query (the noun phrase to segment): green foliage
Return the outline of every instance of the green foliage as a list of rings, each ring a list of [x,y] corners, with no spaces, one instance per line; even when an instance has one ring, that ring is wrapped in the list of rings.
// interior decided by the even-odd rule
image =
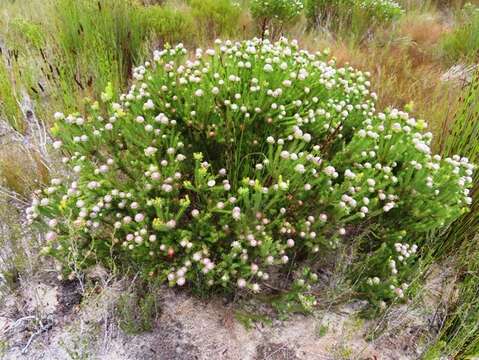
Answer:
[[[477,62],[479,55],[479,7],[473,5],[469,3],[464,6],[457,20],[461,26],[456,27],[453,31],[445,36],[442,43],[442,52],[444,57],[451,63],[459,61]]]
[[[444,125],[446,132],[443,136],[442,153],[446,156],[450,156],[454,154],[462,154],[468,157],[475,163],[479,162],[479,73],[477,73],[472,82],[464,91],[462,104],[457,113],[451,126]],[[467,191],[468,195],[472,197],[472,202],[470,211],[454,222],[448,231],[443,237],[445,239],[437,250],[443,254],[448,253],[461,243],[467,243],[473,239],[479,231],[479,179],[478,172],[469,174],[474,185],[472,189]]]
[[[442,355],[462,359],[471,358],[479,354],[479,326],[477,320],[479,316],[479,303],[478,299],[479,291],[479,251],[477,234],[479,233],[479,180],[477,172],[468,175],[472,177],[473,187],[469,193],[472,198],[471,210],[453,223],[446,232],[436,233],[436,240],[430,247],[430,252],[437,258],[453,257],[457,263],[455,267],[457,280],[455,287],[458,295],[451,299],[450,309],[437,340],[428,350],[424,358],[434,359]],[[462,104],[458,111],[452,124],[444,124],[444,131],[441,145],[443,154],[447,156],[453,154],[461,153],[469,157],[473,161],[479,161],[479,124],[477,120],[479,116],[479,74],[476,74],[472,82],[464,91],[462,98]]]
[[[195,42],[197,33],[191,31],[191,29],[195,28],[195,20],[189,10],[177,8],[167,4],[164,5],[156,5],[139,8],[140,16],[145,27],[151,32],[151,36],[154,40],[158,39],[163,43],[176,43],[181,41],[186,42]]]
[[[272,321],[271,318],[265,315],[251,312],[236,310],[234,314],[234,318],[238,321],[247,329],[252,329],[254,325],[259,323],[270,326],[272,325]]]
[[[403,10],[397,2],[389,0],[306,0],[306,15],[311,26],[326,26],[338,31],[342,31],[349,34],[354,37],[355,36],[363,37],[366,32],[379,25],[386,24],[402,16]]]
[[[366,17],[374,22],[380,23],[384,23],[396,19],[402,15],[403,11],[400,6],[396,1],[388,0],[363,0],[359,3],[359,7],[363,10]]]
[[[312,313],[316,304],[316,297],[311,292],[312,286],[317,282],[318,278],[316,274],[312,273],[309,268],[304,268],[301,272],[301,276],[294,281],[289,291],[276,297],[271,304],[280,316],[285,318],[292,313],[297,313],[308,314]]]
[[[317,336],[321,338],[322,337],[323,337],[328,333],[329,329],[329,328],[328,324],[320,324],[322,323],[318,324],[317,325],[315,329]]]
[[[10,26],[12,32],[16,33],[18,39],[19,38],[23,37],[27,44],[36,48],[39,49],[45,46],[45,37],[42,30],[41,26],[23,18],[16,18],[11,21]]]
[[[97,96],[105,87],[108,81],[112,81],[116,90],[126,84],[132,66],[135,62],[140,61],[145,53],[144,41],[148,34],[146,29],[143,25],[143,18],[135,3],[129,0],[104,0],[96,2],[85,0],[55,0],[55,37],[58,42],[58,51],[60,56],[56,65],[59,69],[62,78],[67,80],[66,86],[70,89],[76,89],[81,93],[92,93]]]
[[[17,97],[15,92],[15,88],[14,84],[11,80],[10,71],[7,67],[6,62],[3,56],[4,55],[0,55],[0,118],[6,119],[11,126],[17,130],[21,131],[23,127],[22,118],[22,114],[17,101]]]
[[[3,297],[17,290],[19,283],[19,276],[24,273],[27,267],[27,261],[22,242],[22,235],[19,223],[19,216],[18,212],[9,208],[6,200],[0,197],[0,284],[0,301],[3,301]]]
[[[377,292],[377,283],[369,284],[369,278],[380,277],[383,299],[402,298],[405,278],[397,272],[405,267],[424,234],[448,224],[464,212],[470,199],[464,192],[471,186],[472,165],[463,157],[444,158],[430,153],[431,133],[422,133],[427,124],[395,109],[380,113],[375,110],[376,95],[369,91],[368,74],[349,68],[338,68],[321,53],[311,54],[284,39],[276,43],[255,39],[238,43],[218,41],[215,49],[197,50],[192,61],[182,45],[155,52],[154,60],[134,69],[134,82],[129,91],[113,102],[112,91],[106,91],[103,104],[93,103],[81,114],[56,114],[55,149],[63,146],[71,176],[52,178],[51,185],[39,192],[28,212],[28,218],[44,228],[48,243],[43,252],[62,262],[65,276],[81,270],[69,261],[73,256],[84,268],[99,262],[109,266],[113,260],[120,267],[135,268],[145,276],[180,286],[187,284],[196,289],[247,289],[258,293],[273,273],[299,266],[290,259],[316,259],[321,253],[332,251],[347,238],[355,238],[374,228],[374,234],[364,251],[364,255],[374,257],[375,252],[383,263],[364,271],[365,294]],[[391,259],[405,264],[395,267],[389,266]]]
[[[159,312],[158,304],[155,293],[151,291],[142,291],[138,288],[133,291],[128,291],[121,295],[116,306],[116,310],[119,321],[119,325],[122,330],[128,334],[137,334],[150,331],[154,328],[155,322],[158,316]]]
[[[215,39],[223,35],[226,36],[233,36],[237,35],[237,25],[241,10],[239,4],[230,0],[188,0],[191,7],[191,16],[195,19],[197,28],[202,30],[206,35],[207,33],[209,39]]]
[[[436,343],[428,349],[425,358],[433,359],[438,354],[459,359],[468,359],[473,358],[479,354],[479,324],[477,320],[479,316],[479,251],[477,245],[478,238],[468,243],[462,244],[458,251],[459,252],[458,277],[462,280],[456,284],[457,295],[451,305],[450,311],[447,315]]]
[[[275,32],[277,34],[272,34],[273,37],[281,32],[283,25],[291,22],[300,15],[304,6],[304,0],[252,0],[250,3],[250,10],[253,17],[259,24],[261,28],[262,36],[264,36],[267,29],[271,32]]]

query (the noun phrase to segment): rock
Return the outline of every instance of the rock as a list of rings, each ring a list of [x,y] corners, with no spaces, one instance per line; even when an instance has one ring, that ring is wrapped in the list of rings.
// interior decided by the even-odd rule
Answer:
[[[441,76],[441,80],[445,82],[456,82],[459,86],[463,87],[471,83],[475,72],[478,67],[477,64],[468,65],[464,64],[457,64],[448,69],[448,71]]]

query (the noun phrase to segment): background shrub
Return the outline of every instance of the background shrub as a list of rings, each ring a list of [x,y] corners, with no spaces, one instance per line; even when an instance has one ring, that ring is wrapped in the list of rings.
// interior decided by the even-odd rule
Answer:
[[[340,0],[336,1],[326,0],[306,0],[306,14],[310,26],[317,27],[327,27],[337,31],[340,30],[362,37],[368,31],[379,25],[387,24],[401,16],[403,10],[397,2],[390,0]]]
[[[235,35],[235,31],[241,11],[239,4],[231,0],[189,0],[189,3],[192,9],[192,15],[195,19],[197,23],[196,26],[204,31],[213,40],[222,35],[227,36],[231,36]]]
[[[442,52],[444,57],[451,63],[460,61],[477,62],[479,58],[479,7],[478,7],[469,3],[464,6],[456,21],[458,21],[461,25],[445,37],[442,44]]]
[[[197,40],[197,35],[190,30],[196,27],[195,21],[190,11],[185,8],[179,8],[166,4],[161,6],[159,5],[149,6],[142,8],[138,8],[144,25],[149,31],[154,42],[162,44],[169,43],[176,43],[182,41],[188,43],[193,42]]]
[[[250,3],[250,10],[254,19],[257,21],[260,28],[262,37],[264,36],[267,28],[273,38],[274,38],[280,35],[284,25],[289,23],[299,16],[303,9],[304,5],[304,0],[252,0]]]

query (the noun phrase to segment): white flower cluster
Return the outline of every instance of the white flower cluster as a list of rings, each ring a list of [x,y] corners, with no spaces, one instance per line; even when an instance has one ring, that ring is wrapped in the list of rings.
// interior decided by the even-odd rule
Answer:
[[[134,68],[132,86],[117,102],[93,103],[87,114],[56,115],[59,139],[54,148],[64,149],[64,162],[72,171],[67,177],[54,179],[49,187],[38,192],[28,212],[28,220],[44,225],[47,243],[44,252],[63,262],[65,275],[71,276],[73,258],[85,267],[98,262],[136,267],[147,276],[155,276],[174,285],[237,287],[259,292],[275,267],[279,268],[297,258],[312,258],[312,254],[330,250],[346,239],[364,234],[373,226],[377,237],[370,245],[373,250],[384,247],[396,249],[390,235],[405,232],[397,260],[417,250],[411,242],[424,233],[452,221],[468,206],[473,167],[465,158],[441,159],[430,152],[431,134],[422,132],[426,124],[397,109],[378,114],[375,108],[376,95],[369,90],[369,74],[350,68],[339,68],[321,52],[313,54],[298,48],[297,42],[283,39],[276,43],[255,39],[243,42],[217,41],[214,49],[197,49],[191,58],[182,44],[154,52],[153,62]],[[385,276],[380,268],[371,268],[368,276],[373,279]],[[384,283],[397,283],[391,268]]]
[[[360,0],[359,5],[365,10],[370,12],[373,17],[382,20],[390,20],[402,14],[404,11],[401,6],[397,1],[391,0]]]

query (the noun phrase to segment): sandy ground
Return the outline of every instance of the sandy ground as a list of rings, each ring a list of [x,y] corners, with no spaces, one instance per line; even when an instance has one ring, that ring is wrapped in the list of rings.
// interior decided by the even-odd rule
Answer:
[[[158,293],[161,312],[151,331],[129,336],[119,328],[114,309],[120,295],[126,291],[123,283],[112,283],[82,298],[79,294],[81,290],[77,283],[61,283],[53,279],[41,282],[36,278],[25,282],[16,297],[10,296],[0,309],[0,342],[4,344],[3,359],[74,359],[143,360],[149,359],[180,360],[200,359],[251,360],[269,359],[274,360],[298,359],[311,360],[348,359],[415,359],[419,357],[418,341],[428,325],[426,317],[406,307],[397,308],[388,323],[389,331],[380,335],[376,340],[368,342],[365,337],[378,325],[378,321],[366,321],[357,316],[363,305],[361,302],[354,302],[328,311],[320,310],[309,316],[293,315],[286,321],[275,320],[270,324],[255,323],[249,330],[232,315],[239,305],[224,304],[221,299],[216,298],[204,301],[186,293],[165,288]]]

